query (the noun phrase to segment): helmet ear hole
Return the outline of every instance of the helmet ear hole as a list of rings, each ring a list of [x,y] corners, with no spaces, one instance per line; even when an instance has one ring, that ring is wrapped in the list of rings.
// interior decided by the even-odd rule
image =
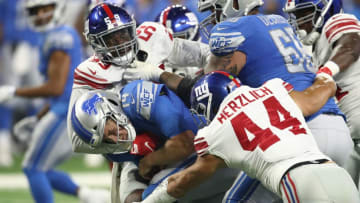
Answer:
[[[148,57],[148,53],[146,51],[140,50],[139,50],[137,54],[137,59],[142,62],[145,62],[146,61]]]

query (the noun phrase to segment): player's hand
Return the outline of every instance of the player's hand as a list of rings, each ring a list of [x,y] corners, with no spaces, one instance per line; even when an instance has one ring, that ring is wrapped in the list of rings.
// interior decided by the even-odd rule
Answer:
[[[29,143],[27,142],[31,139],[31,135],[34,128],[38,120],[36,116],[30,116],[22,119],[14,125],[14,135],[18,141],[22,142],[23,143]]]
[[[139,172],[140,176],[141,176],[145,179],[150,180],[155,174],[161,170],[161,168],[159,166],[153,165],[151,159],[150,161],[149,156],[145,156],[144,158],[140,160],[139,165]]]
[[[139,79],[157,82],[159,82],[160,78],[160,75],[165,71],[163,70],[150,64],[145,63],[141,62],[136,62],[135,65],[137,67],[131,68],[127,68],[124,73],[123,75],[123,79],[130,81]]]
[[[15,92],[16,88],[15,86],[7,85],[2,85],[4,86],[0,86],[0,103],[3,103],[11,99],[15,96]]]

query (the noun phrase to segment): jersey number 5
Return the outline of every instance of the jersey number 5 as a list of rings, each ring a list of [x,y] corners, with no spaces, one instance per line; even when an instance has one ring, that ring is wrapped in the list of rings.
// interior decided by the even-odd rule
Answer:
[[[146,26],[144,25],[137,28],[136,32],[138,38],[145,40],[143,41],[148,41],[156,30],[156,28],[152,26]]]
[[[236,135],[241,145],[244,150],[252,151],[258,146],[264,151],[277,142],[281,139],[273,133],[269,128],[263,129],[257,125],[243,112],[231,120],[232,125]],[[271,97],[263,101],[265,107],[269,116],[271,125],[281,130],[289,129],[294,135],[307,133],[305,129],[301,127],[301,122],[296,118],[291,116],[289,112],[281,105],[275,97]],[[247,131],[255,136],[250,142]],[[283,116],[283,119],[280,119],[279,114],[280,112]]]

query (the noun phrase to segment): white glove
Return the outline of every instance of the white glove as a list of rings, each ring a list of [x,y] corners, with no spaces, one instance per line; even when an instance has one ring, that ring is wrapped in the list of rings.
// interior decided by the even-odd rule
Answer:
[[[15,86],[7,85],[2,85],[4,86],[0,86],[0,103],[3,103],[11,99],[15,96],[15,92],[16,88]]]
[[[123,78],[128,81],[136,80],[140,79],[145,80],[157,82],[159,82],[160,76],[160,75],[165,71],[151,64],[150,64],[137,61],[134,63],[135,67],[134,68],[130,68],[126,69],[124,73]]]
[[[14,129],[14,135],[17,139],[19,141],[22,143],[29,143],[30,138],[31,140],[31,135],[34,128],[38,120],[36,116],[30,116],[24,118],[15,124]]]

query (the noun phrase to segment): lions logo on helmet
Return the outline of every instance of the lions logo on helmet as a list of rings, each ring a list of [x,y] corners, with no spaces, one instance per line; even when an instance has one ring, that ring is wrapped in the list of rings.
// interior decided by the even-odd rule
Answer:
[[[138,49],[136,38],[136,24],[134,18],[127,13],[124,9],[118,6],[111,4],[102,3],[94,7],[90,12],[88,16],[87,21],[85,24],[85,35],[88,42],[91,45],[99,59],[106,63],[119,66],[128,65],[134,60]]]
[[[90,91],[80,97],[75,103],[72,110],[71,119],[71,123],[73,128],[75,132],[83,141],[87,143],[93,147],[97,147],[103,142],[105,125],[107,120],[110,119],[114,120],[118,126],[120,126],[127,130],[128,135],[126,140],[120,140],[119,135],[118,136],[118,140],[116,144],[119,144],[124,153],[131,149],[131,145],[136,135],[134,127],[132,126],[127,117],[122,111],[119,104],[120,99],[118,95],[114,93],[106,91],[97,90],[95,91]]]

